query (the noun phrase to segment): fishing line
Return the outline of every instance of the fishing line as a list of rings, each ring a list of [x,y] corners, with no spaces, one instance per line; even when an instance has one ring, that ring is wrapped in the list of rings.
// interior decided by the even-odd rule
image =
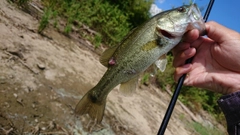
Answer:
[[[182,75],[178,81],[178,83],[173,94],[172,98],[170,102],[167,110],[165,114],[164,118],[160,127],[157,135],[164,135],[164,133],[168,124],[170,118],[174,108],[176,102],[180,92],[182,86],[185,78],[186,76],[186,74],[185,74],[183,75]],[[203,18],[205,21],[206,22],[207,20],[211,10],[214,3],[214,0],[210,0],[206,11]],[[193,59],[193,57],[191,58],[187,60],[186,59],[186,64],[189,63],[191,63]]]

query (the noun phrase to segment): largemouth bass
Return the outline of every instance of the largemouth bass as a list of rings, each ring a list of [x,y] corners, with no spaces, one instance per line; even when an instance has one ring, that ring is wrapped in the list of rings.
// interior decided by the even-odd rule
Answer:
[[[119,84],[121,83],[120,90],[127,93],[136,89],[139,74],[147,69],[151,65],[155,62],[163,55],[164,55],[180,42],[185,32],[194,28],[198,29],[200,33],[203,33],[205,29],[205,25],[198,7],[194,4],[190,5],[186,5],[170,10],[159,13],[143,24],[135,29],[127,36],[122,41],[118,46],[109,49],[104,52],[100,58],[100,62],[108,68],[98,84],[86,93],[76,106],[75,113],[80,115],[87,114],[95,121],[100,124],[103,118],[106,101],[107,96],[112,89]],[[160,65],[158,63],[158,67],[165,67]]]

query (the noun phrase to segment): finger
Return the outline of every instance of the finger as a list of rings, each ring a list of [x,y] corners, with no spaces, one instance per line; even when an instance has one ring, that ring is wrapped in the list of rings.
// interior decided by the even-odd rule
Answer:
[[[238,33],[232,30],[225,27],[224,26],[217,23],[213,21],[209,21],[211,22],[207,22],[206,25],[207,36],[215,41],[219,43],[221,43],[228,40],[234,38],[232,37],[235,37],[230,34],[225,34],[228,33],[238,34]]]
[[[173,65],[174,67],[178,67],[184,65],[186,60],[192,57],[196,54],[196,49],[194,48],[189,48],[185,50],[176,54],[173,60]]]
[[[192,41],[191,47],[193,47],[197,49],[200,47],[198,46],[202,46],[201,45],[205,43],[203,42],[213,41],[211,39],[203,37],[199,37],[198,39],[193,42]]]
[[[172,49],[173,56],[175,57],[176,54],[185,50],[189,48],[190,47],[190,43],[191,43],[196,40],[199,36],[199,31],[196,29],[192,29],[194,30],[191,30],[186,33],[185,34],[182,39],[182,42],[181,42]]]
[[[182,42],[183,41],[184,42],[191,43],[196,40],[199,36],[199,31],[196,29],[194,29],[189,31],[185,34],[184,34]]]
[[[180,67],[178,67],[175,69],[174,76],[174,80],[177,82],[182,75],[185,74],[186,74],[191,71],[192,65],[193,64],[187,64]]]
[[[192,29],[194,30],[191,30],[184,34],[184,35],[181,42],[172,49],[173,54],[173,56],[175,52],[176,53],[180,51],[182,51],[190,47],[190,44],[187,43],[191,43],[196,40],[199,36],[199,31],[196,29]]]
[[[181,53],[186,50],[190,48],[190,44],[186,42],[182,42],[180,43],[172,49],[173,56],[176,57],[177,55],[177,54]]]

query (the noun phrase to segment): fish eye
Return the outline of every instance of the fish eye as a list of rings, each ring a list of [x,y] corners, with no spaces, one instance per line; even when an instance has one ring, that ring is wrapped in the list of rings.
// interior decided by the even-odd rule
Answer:
[[[180,7],[176,10],[180,12],[185,12],[187,10],[183,7]]]

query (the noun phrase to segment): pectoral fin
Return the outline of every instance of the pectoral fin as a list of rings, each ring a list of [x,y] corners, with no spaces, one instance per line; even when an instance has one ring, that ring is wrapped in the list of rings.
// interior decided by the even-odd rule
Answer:
[[[159,60],[156,61],[155,64],[158,69],[162,72],[164,72],[166,68],[167,62],[167,60],[166,55],[164,55],[160,57]]]
[[[125,95],[131,95],[136,89],[138,82],[138,76],[128,81],[121,84],[120,87],[120,92],[124,94]]]
[[[109,60],[111,63],[111,59],[114,59],[112,57],[114,53],[118,47],[119,46],[114,46],[116,47],[110,48],[104,51],[100,58],[100,63],[106,67],[110,66],[109,65]]]

